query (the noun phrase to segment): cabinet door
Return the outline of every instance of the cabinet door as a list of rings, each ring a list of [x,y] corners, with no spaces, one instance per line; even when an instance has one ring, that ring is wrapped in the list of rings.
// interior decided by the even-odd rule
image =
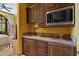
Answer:
[[[37,17],[36,12],[36,6],[31,7],[29,8],[30,7],[26,8],[27,10],[27,14],[28,18],[27,16],[28,23],[31,23],[36,22],[36,15]]]
[[[61,46],[54,44],[49,43],[48,50],[48,55],[51,56],[63,56],[63,50],[62,46]]]
[[[37,19],[36,15],[37,16],[36,10],[36,6],[34,6],[30,9],[32,10],[31,14],[32,16],[32,20],[31,18],[30,22],[36,22]]]
[[[54,44],[49,43],[48,48],[48,55],[53,56],[71,56],[76,55],[73,53],[76,53],[73,47],[65,45],[62,45],[55,43],[56,44],[52,43]]]
[[[32,9],[27,7],[26,9],[27,11],[27,23],[30,23],[33,18],[33,14],[32,16],[33,12],[32,14]]]
[[[64,52],[64,56],[76,56],[76,51],[75,47],[65,46],[64,44],[63,48]]]
[[[30,41],[27,39],[23,39],[22,42],[22,49],[24,54],[28,56],[30,55]]]
[[[36,55],[39,56],[47,56],[48,54],[48,43],[46,42],[40,41],[36,41],[36,50],[37,48]]]
[[[36,54],[36,47],[35,40],[30,40],[30,56],[35,56]]]
[[[69,6],[73,6],[75,4],[73,3],[56,3],[56,8],[61,8]]]
[[[41,27],[45,27],[45,15],[46,17],[45,13],[45,9],[44,4],[39,4],[37,7],[38,11],[37,9],[38,13],[38,17],[37,22],[38,20],[38,26]]]

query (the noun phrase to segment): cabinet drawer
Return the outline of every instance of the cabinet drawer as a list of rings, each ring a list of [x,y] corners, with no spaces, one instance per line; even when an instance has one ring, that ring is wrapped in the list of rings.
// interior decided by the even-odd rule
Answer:
[[[40,41],[38,41],[36,42],[38,47],[47,47],[48,45],[48,43],[46,42]]]

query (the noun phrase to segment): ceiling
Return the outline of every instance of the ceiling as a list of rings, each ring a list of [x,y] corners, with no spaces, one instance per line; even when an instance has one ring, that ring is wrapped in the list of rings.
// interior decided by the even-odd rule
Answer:
[[[11,12],[8,11],[4,9],[4,8],[0,10],[1,11],[13,14],[16,14],[17,12],[17,3],[4,3],[6,6],[12,8],[11,10],[10,8]],[[1,6],[1,2],[0,4]]]

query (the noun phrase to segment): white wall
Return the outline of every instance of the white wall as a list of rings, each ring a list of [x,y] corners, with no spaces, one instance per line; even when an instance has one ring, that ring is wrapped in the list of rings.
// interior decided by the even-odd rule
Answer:
[[[76,38],[77,40],[77,51],[79,51],[79,3],[76,3],[75,6],[75,26],[73,30],[74,31],[73,34]]]

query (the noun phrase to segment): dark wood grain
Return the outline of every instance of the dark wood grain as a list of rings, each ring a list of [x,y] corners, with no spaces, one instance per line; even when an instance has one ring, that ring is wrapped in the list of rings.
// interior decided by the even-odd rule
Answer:
[[[23,54],[30,56],[75,56],[76,54],[76,47],[72,42],[72,41],[65,40],[52,38],[43,37],[35,36],[23,36],[23,40],[22,38],[23,42],[22,40],[23,45],[22,43],[23,48],[22,52],[23,50]]]
[[[31,4],[27,4],[29,5],[26,10],[27,10],[27,14],[28,18],[27,21],[30,21],[27,23],[37,23],[38,27],[44,27],[42,28],[47,27],[51,27],[53,25],[47,26],[46,25],[46,12],[49,11],[62,8],[70,6],[74,6],[74,3],[33,3]],[[68,24],[67,26],[70,26],[68,25],[73,26],[75,25],[72,25]],[[62,27],[66,25],[61,25]],[[58,26],[58,25],[57,24],[57,26]]]

